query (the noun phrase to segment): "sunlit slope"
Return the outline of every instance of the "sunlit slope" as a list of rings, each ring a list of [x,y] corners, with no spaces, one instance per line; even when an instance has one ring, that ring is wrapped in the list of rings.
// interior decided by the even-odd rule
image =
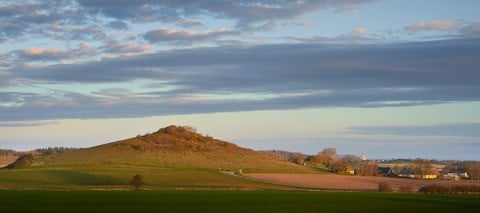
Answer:
[[[240,147],[234,144],[216,139],[196,133],[187,127],[169,126],[154,133],[136,137],[120,141],[58,155],[45,156],[39,157],[35,160],[35,164],[41,167],[60,166],[71,166],[94,165],[103,166],[107,165],[112,166],[119,166],[123,165],[174,168],[199,168],[236,171],[241,170],[244,172],[309,172],[309,170],[301,166],[287,162],[266,154]]]

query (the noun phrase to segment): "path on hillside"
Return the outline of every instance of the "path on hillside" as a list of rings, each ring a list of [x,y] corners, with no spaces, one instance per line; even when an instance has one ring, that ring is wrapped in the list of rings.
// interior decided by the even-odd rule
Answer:
[[[295,185],[288,184],[276,182],[260,179],[255,178],[247,176],[241,175],[239,175],[232,171],[221,171],[222,173],[233,176],[239,178],[245,179],[251,181],[263,183],[276,185],[283,186],[291,187],[296,188],[300,188],[306,190],[313,189],[310,187],[306,187]]]

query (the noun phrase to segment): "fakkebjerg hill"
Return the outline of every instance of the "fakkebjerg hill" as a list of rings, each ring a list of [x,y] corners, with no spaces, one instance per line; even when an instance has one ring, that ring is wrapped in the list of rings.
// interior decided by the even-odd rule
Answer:
[[[195,129],[190,127],[176,126],[168,126],[150,134],[140,135],[128,139],[88,148],[68,152],[61,154],[56,154],[40,156],[36,157],[29,167],[74,166],[95,164],[96,165],[111,166],[126,165],[185,168],[199,168],[229,170],[235,171],[240,170],[254,172],[306,172],[308,169],[267,154],[240,147],[234,144],[196,133]]]

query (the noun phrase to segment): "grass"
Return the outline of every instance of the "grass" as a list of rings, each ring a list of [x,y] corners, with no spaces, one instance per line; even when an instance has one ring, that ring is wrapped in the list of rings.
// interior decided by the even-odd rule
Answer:
[[[0,212],[194,212],[318,212],[447,212],[474,212],[480,208],[480,196],[468,196],[408,194],[399,194],[356,192],[311,192],[289,191],[220,191],[216,190],[202,191],[149,191],[139,190],[137,191],[0,191]]]
[[[283,186],[263,183],[240,178],[225,174],[213,169],[197,168],[171,168],[131,165],[83,165],[72,167],[42,167],[18,169],[6,170],[0,170],[0,189],[43,190],[67,190],[71,189],[76,190],[106,189],[127,190],[131,189],[130,181],[134,175],[141,174],[144,178],[145,184],[144,188],[154,190],[183,189],[238,189],[242,190],[261,189],[275,190],[290,189],[294,187]]]

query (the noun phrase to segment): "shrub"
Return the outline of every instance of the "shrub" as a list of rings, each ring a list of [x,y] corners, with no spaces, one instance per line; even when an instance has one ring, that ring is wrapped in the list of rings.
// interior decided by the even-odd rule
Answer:
[[[138,174],[134,176],[131,181],[130,184],[137,189],[138,189],[142,186],[144,185],[143,176],[139,174]]]
[[[428,194],[476,194],[480,193],[480,186],[472,185],[465,185],[447,186],[443,186],[434,184],[432,185],[425,186],[420,188],[419,191]]]
[[[432,184],[434,185],[430,185],[422,187],[419,190],[419,192],[421,192],[429,194],[434,194],[447,193],[448,191],[447,187],[436,184]]]
[[[389,183],[385,182],[379,182],[378,185],[378,191],[383,192],[392,192],[393,190]]]
[[[399,188],[399,192],[406,193],[411,193],[413,190],[411,186],[402,186],[400,187]]]

